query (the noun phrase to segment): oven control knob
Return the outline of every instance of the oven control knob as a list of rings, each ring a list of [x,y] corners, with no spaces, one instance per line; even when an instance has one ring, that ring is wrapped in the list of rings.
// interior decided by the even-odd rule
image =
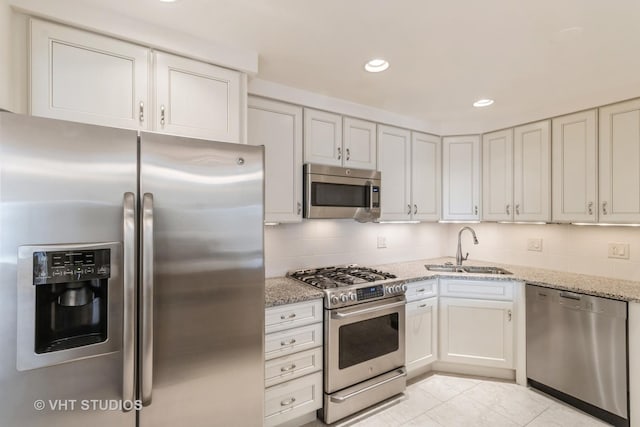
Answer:
[[[334,305],[339,303],[339,298],[337,296],[333,295],[330,299],[331,303],[332,304]]]
[[[402,291],[402,287],[399,285],[395,285],[394,288],[394,292],[397,293],[401,292]]]
[[[392,286],[388,286],[387,288],[386,286],[386,293],[389,294],[393,293],[393,288]]]
[[[401,290],[404,292],[408,291],[407,290],[407,285],[403,284],[401,287]]]
[[[349,296],[350,300],[353,301],[357,301],[357,295],[354,293],[350,293]]]
[[[343,304],[344,303],[348,302],[348,296],[345,294],[341,294],[340,296],[340,300]]]

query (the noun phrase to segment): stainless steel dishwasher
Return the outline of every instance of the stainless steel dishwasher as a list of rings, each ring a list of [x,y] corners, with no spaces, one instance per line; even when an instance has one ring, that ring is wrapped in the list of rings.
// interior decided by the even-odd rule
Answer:
[[[527,377],[530,385],[616,426],[629,426],[627,363],[627,302],[546,288],[528,284],[526,290],[526,333]]]

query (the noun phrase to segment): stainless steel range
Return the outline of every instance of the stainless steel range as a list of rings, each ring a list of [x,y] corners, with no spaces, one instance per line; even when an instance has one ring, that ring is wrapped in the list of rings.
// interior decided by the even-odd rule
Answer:
[[[345,417],[404,391],[406,387],[405,350],[405,293],[406,285],[393,274],[357,265],[291,271],[288,276],[323,290],[325,294],[324,303],[324,404],[320,414],[326,423],[332,423]]]

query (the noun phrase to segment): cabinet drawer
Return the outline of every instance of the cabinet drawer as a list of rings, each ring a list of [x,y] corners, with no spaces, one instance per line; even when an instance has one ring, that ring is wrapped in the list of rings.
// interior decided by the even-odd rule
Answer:
[[[440,279],[440,296],[498,300],[513,300],[514,288],[514,282],[506,281],[493,281],[471,280],[449,279]]]
[[[287,355],[304,350],[322,346],[323,325],[321,323],[311,325],[275,333],[266,335],[265,340],[265,360],[269,360],[275,358]]]
[[[297,378],[322,370],[323,356],[322,347],[318,347],[313,349],[274,359],[266,362],[265,367],[265,386],[267,387]]]
[[[406,298],[407,302],[414,301],[435,296],[437,296],[438,291],[437,278],[432,280],[421,281],[406,283],[407,289],[405,293]]]
[[[301,303],[283,305],[277,307],[267,308],[265,312],[265,332],[268,333],[310,324],[315,323],[322,322],[323,318],[323,314],[322,299],[315,300]]]
[[[318,372],[301,378],[268,388],[265,392],[265,426],[268,427],[278,425],[291,420],[305,414],[313,412],[322,407],[322,373]]]

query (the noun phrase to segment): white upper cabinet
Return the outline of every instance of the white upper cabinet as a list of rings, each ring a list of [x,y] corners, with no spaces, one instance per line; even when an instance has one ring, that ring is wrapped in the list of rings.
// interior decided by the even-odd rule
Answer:
[[[376,141],[377,137],[376,132],[376,125],[375,123],[348,117],[345,117],[343,121],[343,166],[362,169],[376,169],[376,150],[377,146]]]
[[[444,137],[442,141],[443,147],[442,165],[443,173],[443,192],[442,219],[447,220],[480,220],[480,188],[481,172],[480,137],[476,135],[466,136]]]
[[[482,219],[489,221],[512,221],[514,212],[513,205],[513,130],[509,129],[483,135],[482,147],[483,163]]]
[[[378,169],[381,173],[381,220],[409,220],[413,211],[411,204],[410,185],[411,177],[410,173],[411,149],[411,132],[407,130],[378,124]]]
[[[338,166],[341,166],[343,161],[342,138],[342,117],[336,114],[305,108],[304,111],[304,159],[305,163],[313,163]]]
[[[514,130],[514,221],[536,221],[549,222],[551,218],[551,154],[550,121],[547,120],[517,127]]]
[[[226,142],[240,142],[240,102],[241,94],[240,73],[208,64],[161,52],[155,52],[155,76],[156,96],[155,129],[161,132]]]
[[[148,84],[149,52],[147,48],[87,32],[47,22],[31,19],[31,45],[30,56],[31,72],[30,109],[31,115],[107,126],[136,129],[150,129]]]
[[[159,132],[229,142],[240,142],[241,116],[246,88],[242,83],[243,75],[238,72],[162,52],[152,52],[147,48],[96,34],[51,23],[31,19],[31,89],[30,110],[33,115],[114,127],[151,130]],[[151,62],[155,67],[150,71]]]
[[[605,223],[640,223],[640,100],[634,100],[604,107],[599,110],[599,195],[600,203],[599,221]]]
[[[552,124],[552,218],[553,222],[596,222],[598,209],[597,190],[597,110],[590,110],[553,119]]]
[[[302,108],[288,104],[249,96],[248,103],[248,144],[253,145],[265,145],[265,221],[272,222],[301,222],[302,215]]]
[[[427,221],[436,221],[440,219],[441,188],[441,139],[437,136],[422,133],[412,132],[411,155],[411,199],[413,207],[412,216],[412,220]]]

